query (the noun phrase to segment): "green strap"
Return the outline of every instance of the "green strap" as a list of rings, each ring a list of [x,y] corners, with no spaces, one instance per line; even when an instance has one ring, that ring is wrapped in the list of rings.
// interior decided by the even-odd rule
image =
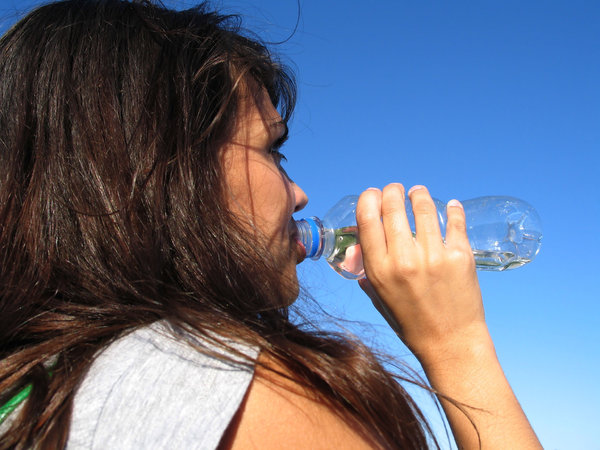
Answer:
[[[23,388],[7,402],[0,407],[0,425],[3,423],[7,416],[11,414],[18,406],[21,403],[28,397],[32,389],[32,384],[30,383]],[[56,365],[56,361],[54,361],[51,366],[47,368],[49,377],[52,377],[54,368]]]
[[[0,425],[3,423],[7,416],[11,414],[29,395],[32,389],[32,384],[30,383],[24,387],[6,403],[0,407]],[[52,377],[54,369],[56,365],[56,361],[53,361],[46,369],[49,376]]]
[[[30,393],[32,388],[32,384],[28,384],[23,388],[14,396],[6,403],[0,408],[0,424],[2,424],[6,417],[15,410],[20,403],[25,400]]]

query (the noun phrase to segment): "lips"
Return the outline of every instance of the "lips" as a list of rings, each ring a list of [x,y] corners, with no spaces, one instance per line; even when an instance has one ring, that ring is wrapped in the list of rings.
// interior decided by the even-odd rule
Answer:
[[[297,264],[300,264],[306,257],[306,249],[304,245],[300,239],[296,224],[294,220],[291,220],[290,225],[290,237],[296,249],[297,253]]]
[[[300,264],[306,257],[306,249],[303,243],[298,239],[296,239],[297,249],[298,247],[298,253],[297,264]]]

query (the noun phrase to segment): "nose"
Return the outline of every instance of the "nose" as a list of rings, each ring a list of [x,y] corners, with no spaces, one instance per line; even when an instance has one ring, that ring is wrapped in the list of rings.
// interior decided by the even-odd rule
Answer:
[[[295,200],[295,207],[294,212],[297,212],[301,210],[306,206],[308,202],[308,198],[306,194],[297,184],[292,182]]]

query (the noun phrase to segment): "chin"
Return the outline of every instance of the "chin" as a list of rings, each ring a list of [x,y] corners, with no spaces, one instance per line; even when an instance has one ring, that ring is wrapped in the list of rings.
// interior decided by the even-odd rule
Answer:
[[[295,302],[298,297],[299,293],[299,284],[296,272],[294,269],[293,274],[286,275],[282,281],[282,290],[281,295],[283,306],[285,307],[289,306]]]

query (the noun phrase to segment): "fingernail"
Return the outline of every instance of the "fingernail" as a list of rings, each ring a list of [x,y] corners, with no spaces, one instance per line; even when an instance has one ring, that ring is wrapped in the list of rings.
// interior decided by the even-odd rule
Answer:
[[[409,191],[408,190],[408,195],[409,195],[413,192],[420,189],[424,189],[424,186],[420,185],[416,185],[412,187],[411,187]]]
[[[368,190],[377,191],[380,189],[373,187],[370,187],[366,189],[366,190],[370,191]]]
[[[457,200],[455,199],[453,199],[449,201],[447,205],[449,207],[456,207],[463,208],[462,204]]]

